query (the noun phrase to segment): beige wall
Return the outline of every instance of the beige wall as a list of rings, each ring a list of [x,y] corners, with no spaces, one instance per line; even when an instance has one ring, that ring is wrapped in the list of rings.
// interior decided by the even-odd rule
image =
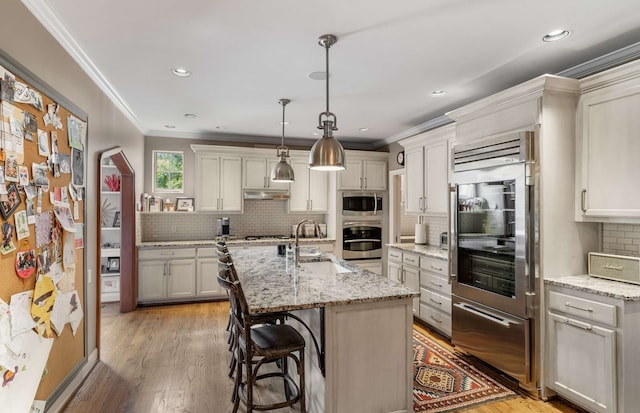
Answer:
[[[96,264],[97,238],[97,219],[98,215],[96,186],[97,176],[97,161],[100,151],[117,146],[122,147],[136,173],[136,192],[141,192],[143,179],[143,157],[144,143],[143,136],[97,87],[65,51],[18,0],[2,0],[2,22],[0,26],[0,48],[63,96],[88,114],[87,192],[86,197],[86,237],[85,241],[86,269],[93,271],[92,282],[87,285],[86,307],[88,311],[85,315],[88,323],[88,348],[90,354],[96,347],[96,277],[98,273]]]

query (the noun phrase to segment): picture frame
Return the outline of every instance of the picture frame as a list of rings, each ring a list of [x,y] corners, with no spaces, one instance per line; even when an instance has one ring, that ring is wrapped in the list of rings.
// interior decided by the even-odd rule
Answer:
[[[17,187],[15,183],[12,182],[6,185],[7,191],[7,200],[0,202],[0,212],[5,220],[6,220],[11,216],[21,203],[21,198]]]
[[[107,271],[110,272],[119,272],[120,268],[120,258],[118,257],[111,257],[107,259]]]
[[[175,211],[193,211],[194,209],[194,198],[192,197],[178,197],[176,198],[175,207]]]
[[[112,227],[117,228],[121,227],[120,226],[120,211],[115,211],[114,216]]]

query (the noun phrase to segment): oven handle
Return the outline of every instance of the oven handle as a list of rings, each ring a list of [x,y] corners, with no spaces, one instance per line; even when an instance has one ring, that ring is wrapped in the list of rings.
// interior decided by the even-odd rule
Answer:
[[[509,328],[511,324],[509,320],[490,314],[484,312],[464,303],[456,303],[452,305],[464,311],[466,311],[485,319],[501,325],[507,328]]]
[[[457,276],[457,224],[457,211],[458,207],[457,202],[457,185],[450,185],[450,196],[448,200],[448,209],[451,217],[450,228],[450,234],[448,238],[449,248],[448,252],[449,266],[449,271],[448,284],[452,284]]]
[[[382,226],[381,222],[373,221],[346,221],[344,222],[343,223],[343,228],[351,227],[356,226],[367,226],[371,227],[382,228]]]
[[[381,240],[379,239],[354,239],[352,240],[346,240],[342,241],[345,243],[349,243],[366,242],[381,242]]]
[[[373,214],[376,215],[377,215],[377,195],[374,191],[373,198],[374,206],[374,210]]]

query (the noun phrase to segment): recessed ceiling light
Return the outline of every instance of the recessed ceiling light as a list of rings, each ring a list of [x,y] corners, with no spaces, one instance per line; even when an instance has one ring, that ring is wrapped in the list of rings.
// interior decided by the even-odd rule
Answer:
[[[185,69],[181,68],[176,68],[172,70],[172,74],[178,77],[187,77],[191,76],[191,72]]]
[[[288,125],[291,124],[287,121],[282,122],[281,120],[280,125]]]
[[[362,132],[365,132],[369,130],[369,128],[367,127],[364,127],[357,129]]]
[[[224,130],[228,128],[224,126],[223,126],[216,126],[215,128],[219,130]]]
[[[542,40],[545,42],[554,42],[565,38],[569,36],[571,32],[569,30],[565,29],[559,29],[550,32],[543,36]]]
[[[184,114],[184,117],[189,118],[195,118],[198,116],[195,114],[191,113],[188,113]]]
[[[315,71],[317,72],[312,72],[307,75],[307,77],[313,80],[326,80],[326,72],[322,71]]]
[[[443,90],[437,90],[432,92],[431,91],[431,96],[438,97],[443,96],[447,93]]]
[[[177,127],[174,125],[164,125],[165,128],[173,129]]]

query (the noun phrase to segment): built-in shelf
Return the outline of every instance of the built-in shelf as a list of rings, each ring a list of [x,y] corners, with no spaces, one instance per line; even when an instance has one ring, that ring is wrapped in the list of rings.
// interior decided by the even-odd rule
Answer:
[[[107,247],[100,248],[100,254],[101,302],[108,302],[119,301],[120,279],[120,271],[115,271],[111,272],[107,271],[110,260],[115,259],[119,259],[121,252],[120,248]],[[105,178],[112,175],[121,176],[117,166],[113,164],[106,164],[103,160],[100,166],[101,183],[100,196],[109,203],[112,209],[109,212],[113,217],[114,213],[119,214],[121,210],[121,195],[120,191],[111,191],[109,187],[105,183]],[[102,226],[100,231],[101,235],[100,241],[102,245],[121,245],[121,228],[112,226]]]
[[[104,195],[120,195],[120,192],[118,191],[102,191],[100,192]]]
[[[104,257],[115,257],[119,256],[120,252],[120,249],[118,248],[102,248],[101,251],[101,255]]]

